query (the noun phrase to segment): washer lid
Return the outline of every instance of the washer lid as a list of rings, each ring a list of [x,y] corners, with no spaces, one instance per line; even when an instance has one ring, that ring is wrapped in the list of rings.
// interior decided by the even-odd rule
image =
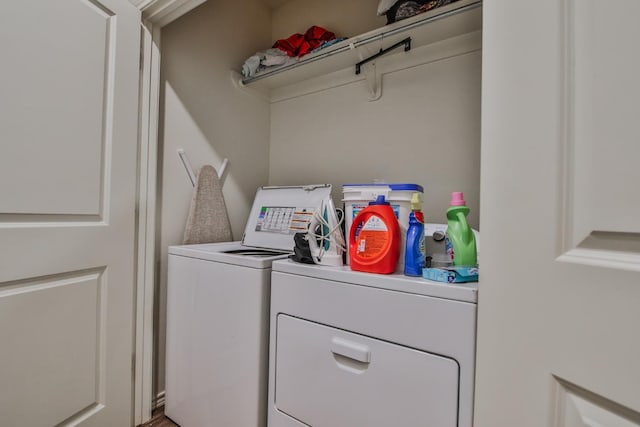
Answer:
[[[306,232],[313,214],[320,206],[322,201],[331,197],[331,184],[321,184],[319,185],[293,186],[276,186],[260,187],[256,194],[242,240],[243,245],[253,247],[293,251],[294,246],[293,235],[298,232]]]

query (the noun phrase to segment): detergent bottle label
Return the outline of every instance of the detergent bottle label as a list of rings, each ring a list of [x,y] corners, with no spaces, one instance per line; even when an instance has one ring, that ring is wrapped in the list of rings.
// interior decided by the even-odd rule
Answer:
[[[455,254],[451,240],[450,240],[448,235],[445,235],[445,249],[447,256],[448,259],[453,262]]]
[[[390,237],[387,226],[382,219],[374,215],[367,220],[360,231],[357,240],[357,246],[356,251],[359,256],[364,259],[374,258],[380,255],[384,250],[388,244]]]
[[[382,219],[377,216],[374,215],[369,218],[365,223],[362,229],[362,231],[370,230],[373,231],[382,231],[386,232],[388,229],[386,225]]]

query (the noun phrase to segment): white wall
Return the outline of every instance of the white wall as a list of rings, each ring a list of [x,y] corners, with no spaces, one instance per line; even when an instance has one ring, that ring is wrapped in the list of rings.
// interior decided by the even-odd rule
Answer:
[[[164,367],[167,246],[181,243],[193,188],[175,150],[183,147],[195,171],[206,163],[218,168],[224,158],[229,158],[228,172],[223,182],[223,191],[231,222],[234,238],[240,239],[257,187],[267,184],[269,148],[269,105],[239,90],[232,85],[230,70],[238,70],[248,55],[269,45],[271,35],[270,12],[259,0],[235,0],[231,1],[209,1],[163,29],[161,39],[163,101],[162,99],[160,134],[161,154],[159,176],[159,230],[156,323],[156,354],[155,393],[164,391]]]
[[[365,82],[361,80],[327,90],[316,90],[323,85],[312,84],[312,93],[274,102],[271,106],[271,119],[269,183],[275,185],[327,182],[333,184],[333,198],[339,206],[342,197],[341,186],[345,183],[366,183],[378,178],[393,183],[409,182],[424,185],[425,193],[423,206],[427,222],[446,222],[445,214],[452,191],[463,191],[471,212],[468,220],[473,228],[479,227],[481,42],[481,36],[463,37],[456,41],[445,41],[430,47],[413,50],[406,68],[383,75],[383,97],[370,103]],[[376,16],[378,0],[327,0],[320,2],[309,0],[290,0],[273,11],[273,39],[285,37],[294,32],[301,32],[313,24],[324,26],[338,35],[354,36],[385,25],[387,18]],[[395,52],[393,59],[388,56],[378,61],[378,70],[395,69],[403,57]],[[383,42],[371,49],[371,53],[384,46]],[[336,72],[341,80],[346,73]]]

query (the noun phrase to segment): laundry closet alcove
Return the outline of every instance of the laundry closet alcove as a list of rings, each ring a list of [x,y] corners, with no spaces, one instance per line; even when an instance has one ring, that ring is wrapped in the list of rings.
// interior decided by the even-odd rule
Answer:
[[[226,174],[223,191],[235,239],[240,239],[256,189],[262,185],[333,184],[333,200],[340,206],[342,184],[384,180],[388,182],[415,182],[424,186],[424,212],[428,222],[443,222],[451,191],[463,191],[471,209],[470,225],[479,228],[480,150],[480,103],[482,52],[482,8],[477,0],[461,0],[445,7],[452,9],[467,7],[465,11],[423,23],[425,17],[441,13],[437,10],[386,26],[384,17],[376,16],[377,0],[311,2],[306,0],[186,1],[151,1],[142,14],[146,19],[143,70],[143,150],[149,153],[148,162],[142,165],[142,186],[147,193],[147,204],[140,209],[149,230],[142,237],[140,258],[145,268],[139,302],[147,325],[144,329],[146,364],[138,393],[161,405],[164,388],[167,246],[180,243],[192,188],[175,150],[185,149],[195,170],[205,164],[220,165],[226,157],[232,166]],[[273,75],[242,82],[238,74],[246,58],[293,33],[301,33],[315,24],[349,39],[333,47],[338,54],[299,65]],[[361,75],[355,75],[355,63],[406,37],[412,37],[412,50],[397,49],[364,66]],[[390,30],[405,26],[409,27],[393,34]]]

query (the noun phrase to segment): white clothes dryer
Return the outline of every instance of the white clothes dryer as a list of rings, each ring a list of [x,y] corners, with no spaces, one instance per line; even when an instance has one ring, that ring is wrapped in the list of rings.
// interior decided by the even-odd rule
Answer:
[[[267,418],[268,332],[271,265],[274,260],[285,258],[293,251],[293,235],[299,231],[306,231],[311,216],[324,200],[330,197],[331,185],[289,187],[263,187],[257,190],[242,242],[175,246],[169,247],[168,266],[166,359],[166,389],[165,414],[182,427],[224,426],[229,427],[265,427]]]
[[[334,427],[338,426],[361,427],[418,426],[433,427],[472,427],[476,324],[477,284],[447,284],[399,275],[381,275],[349,271],[349,267],[331,267],[297,264],[288,259],[273,262],[271,294],[268,426],[273,427]]]

